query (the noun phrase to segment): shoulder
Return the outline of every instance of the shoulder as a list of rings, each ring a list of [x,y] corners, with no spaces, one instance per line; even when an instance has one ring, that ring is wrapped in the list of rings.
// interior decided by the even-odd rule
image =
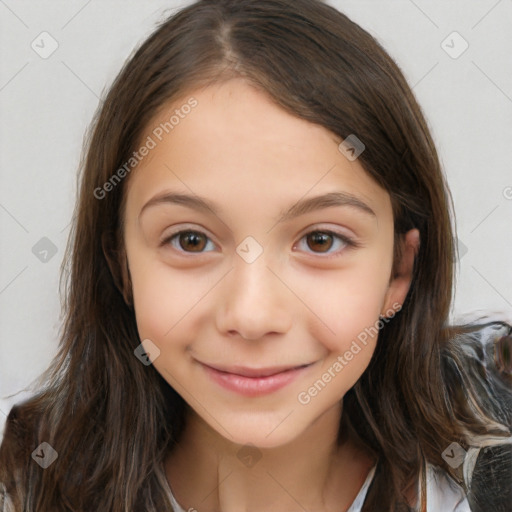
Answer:
[[[3,436],[0,446],[0,503],[9,510],[8,496],[14,497],[28,476],[31,460],[31,454],[37,446],[38,430],[40,419],[40,415],[33,400],[29,400],[11,408],[5,423]],[[1,506],[0,510],[4,510]]]
[[[461,375],[465,374],[463,392],[460,396],[462,400],[469,401],[467,394],[471,387],[474,406],[484,413],[492,424],[493,430],[504,430],[502,435],[485,434],[468,437],[469,450],[464,455],[462,474],[468,492],[467,499],[471,508],[461,509],[482,512],[490,510],[494,512],[509,512],[512,499],[512,438],[510,434],[512,422],[512,320],[510,316],[491,313],[487,313],[476,317],[466,317],[466,322],[451,328],[450,350],[446,355],[453,361],[457,360],[457,368]]]
[[[490,512],[510,512],[510,505],[512,501],[512,487],[510,483],[512,479],[512,451],[508,444],[508,450],[504,453],[501,446],[490,447],[482,450],[467,495],[463,488],[458,484],[440,467],[427,463],[427,512]]]
[[[9,455],[21,455],[28,450],[33,440],[37,438],[37,431],[40,421],[41,414],[35,404],[35,400],[29,400],[23,403],[13,406],[10,411],[5,422],[3,438],[0,447],[0,457],[5,457]]]
[[[452,343],[452,347],[460,347],[469,358],[476,359],[486,366],[492,367],[497,365],[496,370],[507,372],[506,361],[495,356],[494,351],[496,343],[504,337],[512,336],[512,317],[489,312],[481,315],[473,314],[460,317],[458,322],[448,328]]]
[[[512,500],[512,438],[508,438],[508,443],[500,442],[500,444],[489,445],[479,449],[474,449],[474,455],[476,462],[472,471],[465,471],[465,478],[468,479],[469,472],[469,489],[468,498],[472,512],[485,512],[491,510],[495,512],[510,512]],[[467,453],[466,459],[471,462],[470,452]],[[465,460],[464,466],[468,465]]]
[[[427,473],[426,477],[427,483],[427,512],[471,512],[465,493],[461,486],[456,483],[444,470],[434,465],[427,463]]]
[[[512,427],[512,330],[511,319],[501,319],[496,315],[488,314],[471,320],[466,317],[467,322],[450,328],[449,333],[450,341],[448,350],[445,354],[446,360],[457,361],[457,372],[465,374],[467,379],[465,384],[470,385],[479,404],[491,419],[508,427]]]
[[[21,455],[20,452],[26,444],[27,439],[30,431],[30,414],[22,407],[15,405],[10,411],[5,422],[3,438],[0,447],[0,461],[4,463],[0,467],[0,477],[5,467],[5,463],[10,461],[16,456]]]

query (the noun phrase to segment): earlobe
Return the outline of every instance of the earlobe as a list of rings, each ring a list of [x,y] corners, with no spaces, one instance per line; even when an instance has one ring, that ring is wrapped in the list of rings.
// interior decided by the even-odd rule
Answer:
[[[124,300],[128,307],[132,308],[133,304],[132,289],[131,280],[125,248],[123,246],[120,250],[114,247],[115,241],[115,236],[111,233],[103,233],[101,241],[103,253],[104,255],[115,285],[122,295]]]
[[[420,243],[420,239],[419,230],[415,228],[402,235],[400,251],[400,259],[395,268],[395,272],[391,279],[386,295],[381,315],[387,316],[385,311],[396,310],[396,304],[403,305],[412,281],[415,259],[419,251]]]

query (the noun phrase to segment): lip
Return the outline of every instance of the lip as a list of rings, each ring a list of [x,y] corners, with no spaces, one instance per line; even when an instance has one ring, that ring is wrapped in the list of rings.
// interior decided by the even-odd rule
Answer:
[[[274,392],[286,386],[306,371],[313,363],[296,366],[287,366],[259,368],[253,368],[236,366],[232,367],[211,366],[203,363],[200,363],[208,375],[214,382],[231,391],[247,396],[260,396]]]

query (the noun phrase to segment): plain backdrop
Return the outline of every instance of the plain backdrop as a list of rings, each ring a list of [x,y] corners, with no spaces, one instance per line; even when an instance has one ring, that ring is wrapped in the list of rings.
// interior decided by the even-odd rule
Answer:
[[[65,248],[76,191],[76,178],[83,136],[100,99],[133,49],[167,16],[191,2],[115,0],[56,1],[0,0],[0,43],[2,47],[0,70],[0,184],[0,432],[11,405],[25,396],[23,389],[47,367],[57,350],[61,316],[58,289],[59,270]],[[330,2],[375,36],[402,68],[427,117],[454,200],[460,255],[452,320],[466,313],[490,310],[512,317],[512,141],[512,0],[349,0]]]

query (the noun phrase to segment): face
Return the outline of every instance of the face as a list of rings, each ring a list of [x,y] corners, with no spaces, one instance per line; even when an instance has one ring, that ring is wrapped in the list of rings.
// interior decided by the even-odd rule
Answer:
[[[165,109],[148,127],[143,139],[151,138],[156,144],[128,178],[125,217],[125,243],[139,335],[157,370],[207,425],[232,442],[270,448],[292,441],[328,411],[333,409],[366,369],[375,348],[379,314],[391,316],[404,299],[411,280],[390,276],[393,260],[393,216],[389,195],[367,175],[357,160],[351,161],[337,148],[341,140],[326,129],[286,113],[262,93],[238,78],[194,92]],[[161,127],[178,109],[183,114],[167,135]],[[192,96],[197,102],[193,108],[179,109]]]

